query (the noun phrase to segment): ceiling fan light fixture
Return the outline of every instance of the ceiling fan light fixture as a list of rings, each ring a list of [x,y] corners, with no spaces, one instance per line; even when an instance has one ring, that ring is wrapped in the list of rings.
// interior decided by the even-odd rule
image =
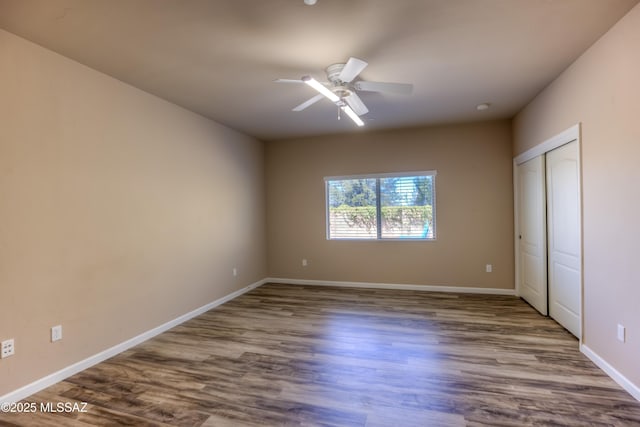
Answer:
[[[313,78],[309,76],[302,77],[302,81],[326,97],[330,100],[335,103],[341,99],[337,95]]]
[[[339,107],[353,120],[356,125],[360,127],[364,126],[364,122],[362,120],[354,111],[351,107],[347,105],[342,105],[344,106]]]

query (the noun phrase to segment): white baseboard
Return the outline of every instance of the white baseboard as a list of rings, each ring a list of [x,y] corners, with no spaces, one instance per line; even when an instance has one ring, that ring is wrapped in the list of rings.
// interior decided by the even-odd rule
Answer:
[[[331,281],[298,279],[278,278],[267,278],[264,283],[277,283],[299,285],[344,287],[361,288],[390,289],[397,290],[412,290],[416,291],[437,292],[462,293],[503,295],[515,295],[515,289],[490,288],[472,287],[438,286],[430,285],[402,284],[379,283],[361,282]]]
[[[608,375],[618,384],[637,400],[640,401],[640,387],[632,382],[587,346],[581,343],[580,347],[580,351]]]
[[[10,403],[19,401],[94,365],[99,363],[166,331],[199,315],[267,283],[278,283],[298,285],[346,287],[361,288],[412,290],[434,292],[444,292],[507,295],[515,295],[515,289],[439,286],[427,285],[332,281],[278,278],[265,278],[214,301],[150,330],[58,371],[0,397],[0,403]],[[586,345],[580,344],[580,351],[636,399],[640,402],[640,388],[628,379]]]
[[[0,397],[0,403],[10,403],[19,401],[33,394],[65,379],[77,373],[101,362],[164,332],[201,314],[227,302],[266,283],[267,279],[263,279],[216,300],[159,326],[87,358],[71,365],[29,384]]]

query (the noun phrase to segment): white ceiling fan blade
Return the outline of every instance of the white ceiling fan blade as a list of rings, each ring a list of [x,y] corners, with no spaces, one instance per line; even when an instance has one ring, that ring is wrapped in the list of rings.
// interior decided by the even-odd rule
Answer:
[[[301,83],[306,83],[301,79],[276,79],[272,82],[279,83],[287,83],[285,84],[294,83],[294,84]],[[323,81],[319,83],[325,86],[330,87],[331,86],[330,82]]]
[[[375,82],[359,81],[354,84],[354,86],[357,90],[375,92],[380,92],[397,94],[408,95],[412,93],[413,88],[413,84],[401,83]]]
[[[367,67],[368,63],[364,61],[357,58],[351,57],[347,62],[339,75],[339,79],[343,82],[347,83],[352,81],[356,77]]]
[[[307,108],[313,104],[317,102],[325,96],[321,94],[318,94],[308,100],[304,102],[292,109],[292,111],[301,111]]]
[[[304,83],[302,80],[298,79],[275,79],[274,82],[279,83]]]
[[[366,114],[369,110],[360,98],[359,96],[353,93],[344,99],[355,113],[359,116]]]

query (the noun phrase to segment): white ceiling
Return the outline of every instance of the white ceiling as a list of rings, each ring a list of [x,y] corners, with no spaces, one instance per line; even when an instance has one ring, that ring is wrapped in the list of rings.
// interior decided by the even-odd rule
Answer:
[[[370,112],[363,117],[366,128],[381,129],[512,117],[640,0],[319,0],[315,6],[305,6],[302,0],[0,0],[0,27],[146,91],[265,141],[297,136],[359,131],[349,119],[337,120],[337,107],[324,99],[300,113],[290,109],[316,94],[308,86],[272,83],[275,78],[299,78],[307,73],[325,81],[324,68],[354,56],[370,63],[359,77],[368,80],[414,83],[414,93],[409,96],[360,93]],[[489,101],[493,107],[480,113],[475,105]]]

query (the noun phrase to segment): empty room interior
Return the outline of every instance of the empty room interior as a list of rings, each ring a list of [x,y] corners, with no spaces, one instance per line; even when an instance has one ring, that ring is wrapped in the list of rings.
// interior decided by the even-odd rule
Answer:
[[[0,0],[0,425],[323,426],[640,425],[640,212],[638,164],[640,157],[640,6],[637,0],[183,0]]]

